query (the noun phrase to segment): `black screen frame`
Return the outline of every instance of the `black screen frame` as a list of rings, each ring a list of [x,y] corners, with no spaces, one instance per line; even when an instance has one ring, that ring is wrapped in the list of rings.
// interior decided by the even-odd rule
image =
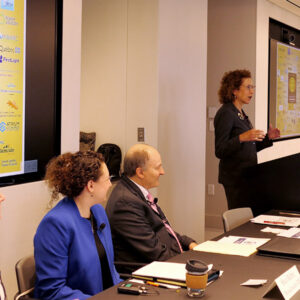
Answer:
[[[61,153],[61,104],[62,72],[62,47],[63,25],[63,0],[27,0],[26,27],[26,66],[25,113],[25,138],[24,161],[37,160],[37,172],[32,172],[16,175],[0,177],[0,187],[26,183],[42,180],[45,173],[45,166],[51,158]],[[43,79],[43,75],[45,75],[44,81],[49,84],[45,87],[40,87],[38,82]],[[49,11],[51,7],[51,15],[46,15]],[[45,97],[49,97],[45,103]]]
[[[275,40],[279,42],[288,46],[292,46],[300,49],[300,30],[283,23],[271,18],[269,18],[269,41],[268,64],[268,107],[267,128],[269,129],[270,122],[271,108],[272,110],[271,99],[271,64],[271,40]],[[293,34],[295,37],[294,45],[292,45],[286,42],[283,35],[283,31],[290,33],[288,34]],[[300,134],[298,135],[281,137],[273,140],[273,142],[276,142],[288,140],[300,138]]]

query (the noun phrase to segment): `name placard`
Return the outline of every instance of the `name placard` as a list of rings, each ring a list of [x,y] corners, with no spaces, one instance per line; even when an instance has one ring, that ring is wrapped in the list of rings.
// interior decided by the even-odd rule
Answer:
[[[268,288],[263,295],[263,297],[267,295],[269,292],[275,288],[278,288],[279,291],[282,296],[285,300],[300,300],[300,274],[295,264],[294,266],[289,269],[274,280],[274,281]]]

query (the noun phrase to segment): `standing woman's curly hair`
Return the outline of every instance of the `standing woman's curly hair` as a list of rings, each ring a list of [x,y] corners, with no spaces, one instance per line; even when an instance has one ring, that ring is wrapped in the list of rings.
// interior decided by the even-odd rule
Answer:
[[[59,194],[72,198],[73,198],[79,195],[87,184],[89,180],[97,181],[102,174],[102,169],[101,167],[104,162],[102,155],[93,151],[88,151],[84,152],[78,151],[80,152],[72,153],[68,152],[52,159],[51,159],[46,168],[45,181],[52,192],[52,196],[49,204],[51,207],[58,198]]]
[[[247,78],[251,78],[251,72],[247,70],[233,70],[235,71],[230,71],[225,73],[221,81],[221,85],[219,90],[218,92],[219,98],[219,102],[222,104],[233,102],[235,100],[233,92],[234,90],[238,90],[242,84],[243,79]]]

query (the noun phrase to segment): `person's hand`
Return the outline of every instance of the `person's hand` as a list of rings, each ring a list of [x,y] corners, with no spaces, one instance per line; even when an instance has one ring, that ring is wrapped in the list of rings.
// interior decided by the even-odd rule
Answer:
[[[1,202],[5,200],[5,198],[1,193],[0,196],[0,220],[1,218]]]
[[[5,198],[1,193],[0,196],[0,203],[5,200]]]
[[[189,244],[189,249],[192,250],[196,245],[197,247],[197,243],[193,242]]]
[[[280,130],[278,128],[274,128],[273,129],[272,124],[270,124],[268,132],[268,137],[271,139],[275,139],[280,137]]]
[[[240,142],[255,141],[261,141],[265,138],[265,134],[262,130],[252,129],[251,129],[239,135],[239,138]]]

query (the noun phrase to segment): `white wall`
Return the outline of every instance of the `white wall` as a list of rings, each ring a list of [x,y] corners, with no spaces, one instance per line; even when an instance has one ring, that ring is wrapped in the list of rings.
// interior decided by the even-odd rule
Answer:
[[[90,132],[96,132],[96,150],[101,143],[111,142],[120,145],[122,151],[125,147],[126,135],[126,100],[127,98],[126,93],[127,89],[126,78],[127,54],[127,1],[117,0],[105,1],[107,0],[84,0],[82,8],[82,58],[81,62],[82,66],[81,89],[80,122],[80,127],[81,131]]]
[[[245,0],[241,1],[237,0],[209,0],[208,13],[208,71],[207,75],[208,81],[207,90],[208,88],[207,106],[219,106],[217,96],[221,78],[224,72],[238,68],[248,68],[252,73],[256,87],[255,98],[245,109],[255,127],[267,131],[268,97],[268,52],[269,30],[269,17],[270,17],[296,28],[300,29],[300,17],[295,15],[288,11],[275,5],[266,0]],[[207,130],[206,183],[215,185],[215,196],[210,196],[206,195],[206,225],[214,227],[222,227],[221,215],[227,208],[227,204],[225,194],[222,185],[218,184],[218,166],[219,160],[214,157],[214,132]],[[300,149],[300,139],[276,142],[273,147],[264,150],[258,153],[258,159],[259,163],[294,154],[299,153]]]
[[[250,70],[254,79],[256,78],[256,4],[257,0],[245,0],[241,1],[237,0],[208,0],[208,48],[207,71],[207,106],[213,106],[219,108],[218,92],[223,74],[228,71],[236,69],[246,69]],[[219,160],[215,157],[214,132],[209,130],[209,126],[207,126],[206,135],[206,184],[214,184],[215,188],[215,195],[211,196],[206,194],[206,226],[211,227],[218,227],[222,228],[221,214],[227,209],[227,203],[223,186],[218,183],[218,170]],[[255,112],[258,108],[257,103],[257,94],[251,103],[244,108],[252,122],[255,123]]]
[[[200,242],[204,239],[205,183],[205,147],[206,123],[205,119],[206,111],[206,70],[207,48],[207,1],[192,0],[188,1],[176,0],[161,0],[159,7],[159,101],[158,144],[162,155],[163,163],[166,173],[161,180],[159,195],[160,205],[166,210],[168,218],[179,232],[188,234]]]
[[[84,0],[83,5],[81,106],[81,121],[80,130],[85,131],[95,131],[97,135],[96,147],[105,142],[120,144],[123,154],[132,145],[137,142],[137,127],[145,127],[145,142],[159,148],[168,175],[164,175],[159,191],[160,203],[166,210],[167,215],[175,227],[200,239],[203,235],[204,221],[204,171],[205,159],[204,155],[206,79],[206,23],[207,1],[193,1],[123,0]],[[195,178],[200,184],[194,185],[191,181],[183,179],[178,172],[177,156],[184,158],[179,161],[186,178]],[[183,220],[188,215],[193,217],[198,221],[188,224]],[[188,150],[196,157],[188,156],[184,143],[192,143]],[[181,205],[183,197],[190,208],[183,211]],[[181,180],[187,184],[178,185],[178,180]],[[198,138],[193,141],[194,135]],[[165,94],[166,88],[169,94]],[[173,113],[171,117],[169,110]]]
[[[87,132],[96,131],[96,148],[103,143],[117,143],[121,148],[124,154],[131,145],[137,143],[137,127],[145,127],[145,142],[154,146],[157,146],[157,117],[158,95],[157,50],[158,0],[84,0],[83,5],[82,50],[81,112],[80,117],[80,129]]]
[[[256,45],[256,99],[258,106],[255,112],[255,122],[256,126],[265,130],[267,129],[267,101],[264,100],[268,98],[268,48],[269,26],[269,18],[272,18],[276,20],[300,30],[300,17],[266,0],[257,0],[257,22]],[[295,154],[300,152],[300,139],[298,139],[276,142],[274,143],[273,147],[266,149],[263,151],[259,152],[258,156],[259,162],[267,161],[289,155]]]
[[[2,205],[2,213],[3,217],[0,222],[0,239],[1,243],[0,258],[0,266],[2,277],[6,287],[8,295],[8,299],[12,299],[17,291],[16,277],[15,272],[15,263],[23,256],[33,253],[33,237],[37,227],[41,219],[46,212],[46,206],[49,199],[49,194],[43,181],[38,182],[1,188],[0,192],[6,196],[6,200]],[[62,151],[74,151],[78,149],[79,143],[79,123],[80,67],[81,7],[81,0],[64,0],[63,54],[62,93]]]

